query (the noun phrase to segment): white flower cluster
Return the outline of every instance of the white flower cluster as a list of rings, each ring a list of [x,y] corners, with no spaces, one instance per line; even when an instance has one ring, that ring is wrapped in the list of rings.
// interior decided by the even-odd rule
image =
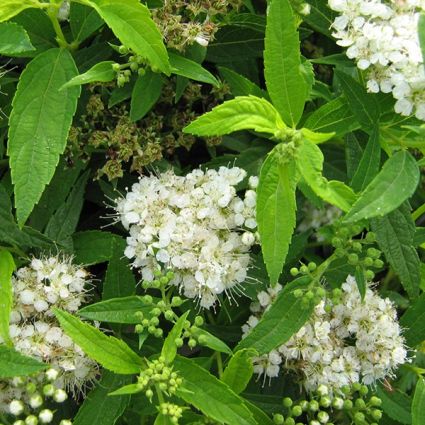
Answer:
[[[421,11],[425,10],[425,2],[421,0],[390,0],[386,2],[379,0],[328,0],[329,7],[340,14],[334,21],[332,25],[334,31],[333,36],[338,39],[337,44],[348,48],[346,53],[349,58],[356,60],[358,68],[367,71],[367,87],[370,92],[392,93],[396,100],[395,111],[400,114],[407,116],[414,113],[418,119],[425,120],[425,71],[418,36],[418,19]]]
[[[362,300],[354,277],[348,276],[346,281],[342,286],[342,296],[341,303],[334,305],[327,301],[331,308],[325,310],[325,301],[321,301],[316,307],[311,318],[289,341],[270,353],[254,359],[256,373],[265,377],[277,377],[282,366],[302,371],[305,377],[304,382],[306,389],[313,390],[323,384],[335,389],[357,382],[369,385],[392,374],[394,369],[406,361],[407,353],[397,320],[395,308],[389,299],[384,299],[371,289],[367,288],[364,300]],[[259,314],[269,306],[269,302],[273,297],[270,288],[267,293],[262,291],[258,295],[259,303],[254,304],[253,314],[243,328],[244,336],[258,323]],[[280,287],[272,289],[275,293]]]
[[[64,385],[72,387],[81,387],[87,381],[93,380],[97,373],[97,364],[86,357],[82,350],[62,330],[52,311],[53,307],[74,313],[86,298],[86,289],[88,273],[83,269],[73,265],[70,258],[49,257],[40,259],[34,258],[28,267],[19,268],[12,279],[13,295],[13,307],[10,318],[10,335],[16,350],[28,356],[34,357],[51,365],[60,371],[59,379],[63,381]]]
[[[235,187],[246,177],[246,172],[239,168],[220,167],[219,171],[195,169],[185,176],[177,176],[172,170],[156,176],[141,177],[124,198],[118,201],[116,208],[121,221],[130,234],[127,240],[126,256],[133,260],[133,267],[141,268],[143,279],[153,280],[154,271],[161,267],[174,269],[175,276],[171,283],[178,286],[188,298],[198,298],[202,307],[209,308],[216,302],[218,294],[226,292],[245,281],[250,260],[249,250],[256,241],[255,230],[257,224],[255,218],[256,196],[255,188],[259,182],[255,176],[249,179],[251,190],[246,191],[244,199],[238,198]]]

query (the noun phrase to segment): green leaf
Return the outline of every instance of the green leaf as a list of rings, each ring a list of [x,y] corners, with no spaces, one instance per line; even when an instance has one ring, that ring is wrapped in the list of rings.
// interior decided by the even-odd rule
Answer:
[[[223,373],[221,380],[227,384],[236,394],[240,394],[247,386],[253,374],[253,368],[252,357],[256,355],[256,351],[251,349],[244,349],[238,351],[233,355]]]
[[[351,181],[351,186],[355,192],[364,190],[365,188],[378,173],[379,171],[381,156],[381,147],[379,141],[379,127],[375,126],[369,138],[369,140],[363,154],[358,167]]]
[[[141,358],[123,341],[114,337],[106,335],[95,327],[83,322],[76,317],[64,311],[55,309],[54,313],[64,331],[86,354],[86,355],[94,360],[110,371],[120,374],[136,374],[140,372],[143,362]]]
[[[40,3],[36,0],[2,0],[0,7],[0,22],[6,21],[17,15],[24,10],[30,8],[38,8]]]
[[[170,76],[170,66],[166,49],[163,43],[161,34],[150,15],[149,9],[137,0],[122,0],[118,2],[114,0],[79,0],[83,3],[94,8],[112,30],[121,43],[129,48],[135,53],[145,58],[150,62],[151,66]]]
[[[10,118],[8,152],[15,193],[15,201],[17,212],[18,223],[22,226],[39,200],[46,185],[50,182],[58,163],[60,154],[64,151],[70,126],[75,112],[80,91],[80,87],[75,87],[59,92],[59,88],[67,81],[77,74],[77,70],[71,55],[66,49],[51,49],[39,55],[30,62],[22,73],[13,102],[13,108]]]
[[[175,342],[176,339],[181,337],[182,332],[188,315],[191,311],[187,311],[181,316],[180,316],[167,336],[164,342],[161,352],[161,356],[163,356],[165,364],[171,364],[176,356],[177,352],[177,346]]]
[[[87,39],[87,38],[103,25],[103,20],[96,11],[91,8],[84,5],[78,3],[72,2],[71,7],[69,19],[71,29],[74,40],[80,43]]]
[[[131,384],[124,386],[114,391],[109,393],[108,396],[114,396],[127,395],[139,393],[144,390],[143,389],[140,385],[136,384]]]
[[[102,299],[104,300],[116,297],[124,297],[132,295],[135,293],[136,281],[128,260],[123,254],[123,240],[116,238],[112,240],[112,253],[109,262],[103,286]]]
[[[15,23],[9,22],[5,23],[0,23],[0,55],[12,55],[29,51],[35,50],[34,46],[32,45],[27,33],[23,27]]]
[[[48,368],[49,366],[33,358],[25,356],[11,348],[4,345],[0,345],[0,379],[11,378],[22,376],[27,376],[41,371]]]
[[[403,286],[410,298],[414,299],[419,294],[420,272],[420,260],[417,252],[414,246],[415,224],[411,216],[409,204],[406,202],[397,209],[381,218],[376,218],[371,221],[373,231],[375,232],[380,249],[384,252],[386,258],[400,279]]]
[[[73,421],[73,425],[92,425],[96,424],[109,425],[114,425],[120,417],[130,402],[130,397],[125,395],[112,398],[106,396],[114,389],[130,382],[131,376],[116,375],[107,371],[102,371],[102,378],[96,386],[85,398],[83,403]]]
[[[239,96],[234,99],[227,101],[220,105],[214,108],[209,112],[201,116],[183,129],[183,132],[193,134],[199,136],[215,136],[228,134],[236,131],[249,129],[266,133],[275,134],[286,127],[277,111],[267,100],[253,96]]]
[[[74,77],[63,85],[60,90],[65,89],[69,87],[77,86],[94,82],[108,82],[114,80],[117,74],[113,69],[114,61],[106,61],[98,63],[84,73]]]
[[[147,69],[145,74],[141,76],[138,76],[132,92],[131,99],[130,117],[132,121],[136,121],[144,117],[156,103],[160,96],[164,81],[161,75],[148,70]]]
[[[403,393],[398,390],[389,393],[379,385],[377,388],[377,395],[382,401],[382,408],[385,413],[391,418],[403,424],[412,424],[411,407],[411,400],[407,395]]]
[[[16,266],[13,258],[9,251],[1,250],[0,253],[0,338],[9,345],[13,345],[9,334],[10,317],[13,303],[13,295],[11,278]]]
[[[285,145],[279,144],[270,152],[262,165],[257,193],[256,218],[261,241],[262,252],[271,283],[275,284],[278,280],[284,264],[293,232],[296,222],[296,204],[295,193],[297,181],[297,174],[294,161],[284,157],[281,148]]]
[[[423,425],[425,422],[425,382],[423,378],[419,378],[417,382],[412,404],[412,425]]]
[[[224,79],[230,86],[231,92],[234,96],[245,96],[252,95],[261,98],[268,98],[268,94],[254,83],[245,77],[228,68],[224,67],[218,67],[220,73]]]
[[[236,394],[224,383],[191,360],[177,355],[174,363],[175,369],[183,379],[183,383],[177,390],[177,395],[185,401],[191,404],[207,416],[221,423],[232,425],[256,425],[256,422],[248,408],[244,404],[243,399]]]
[[[341,96],[326,103],[314,111],[307,119],[304,124],[305,127],[316,132],[334,132],[336,138],[355,130],[360,127],[360,126],[350,109],[345,98]]]
[[[355,195],[351,188],[347,186],[342,182],[334,180],[327,180],[323,175],[323,167],[324,157],[319,147],[308,140],[304,140],[296,153],[296,161],[298,170],[307,184],[314,192],[319,197],[345,211],[350,209],[355,200]]]
[[[418,25],[418,33],[420,45],[421,48],[423,61],[425,62],[425,14],[421,13],[419,18]]]
[[[228,345],[221,340],[204,329],[198,328],[198,330],[192,333],[198,340],[200,336],[202,341],[199,341],[200,345],[205,346],[215,351],[216,351],[232,355],[232,350],[228,346]]]
[[[314,309],[314,305],[311,305],[306,308],[302,306],[302,298],[296,298],[292,292],[298,288],[306,288],[310,283],[310,278],[306,277],[302,277],[293,281],[285,286],[269,309],[265,313],[260,321],[238,345],[234,351],[246,348],[254,348],[260,355],[268,353],[272,350],[288,341],[292,335],[296,333],[306,322],[310,317]]]
[[[71,236],[77,227],[80,215],[83,205],[85,189],[89,175],[88,170],[78,179],[65,202],[60,206],[48,222],[45,232],[46,236],[47,236],[54,241],[72,247],[72,241]]]
[[[172,67],[171,72],[174,74],[182,76],[193,80],[203,82],[218,87],[219,83],[217,79],[209,71],[204,68],[198,63],[179,55],[173,53],[169,53],[169,59],[171,67]]]
[[[109,261],[112,257],[114,252],[114,242],[119,244],[123,253],[126,245],[125,241],[120,236],[107,232],[95,230],[90,231],[78,232],[73,235],[73,242],[75,254],[75,262],[79,264],[90,265],[97,264]]]
[[[155,425],[173,425],[174,423],[171,417],[167,415],[163,415],[162,413],[159,413],[156,418],[154,424]]]
[[[350,108],[355,117],[365,130],[370,130],[374,128],[380,117],[380,106],[374,95],[366,92],[365,88],[352,77],[340,71],[335,71]]]
[[[86,306],[78,311],[79,315],[87,319],[95,321],[112,323],[133,324],[140,323],[140,318],[136,313],[141,312],[146,316],[152,309],[152,305],[144,303],[143,297],[135,296],[129,296],[127,297],[113,298]]]
[[[401,326],[405,329],[403,333],[407,343],[410,347],[414,347],[422,343],[425,339],[425,328],[423,325],[425,318],[425,292],[418,297],[418,298],[405,312],[400,318],[400,322]]]
[[[399,151],[387,160],[379,173],[369,184],[354,204],[344,219],[345,222],[355,222],[367,218],[371,218],[385,215],[397,208],[414,193],[418,184],[420,176],[419,169],[415,160],[409,152],[405,151]]]
[[[268,8],[264,56],[265,78],[268,91],[274,105],[281,115],[286,124],[295,127],[301,117],[308,94],[309,88],[301,70],[300,47],[296,19],[289,0],[272,0]]]
[[[306,128],[302,128],[301,130],[301,134],[308,140],[316,144],[319,144],[327,141],[331,139],[335,134],[334,132],[328,133],[322,133],[314,132]]]
[[[364,271],[362,267],[357,266],[356,269],[355,274],[355,278],[358,289],[361,296],[361,300],[363,301],[366,293],[366,282],[365,275]]]

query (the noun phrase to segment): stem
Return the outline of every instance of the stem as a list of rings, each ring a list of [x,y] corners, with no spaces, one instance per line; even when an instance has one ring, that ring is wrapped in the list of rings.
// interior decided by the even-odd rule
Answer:
[[[411,214],[412,218],[415,222],[422,214],[425,214],[425,203],[424,203]]]
[[[164,403],[165,400],[164,399],[162,392],[157,384],[156,386],[155,384],[155,387],[159,403],[160,404]]]
[[[223,364],[221,354],[220,352],[216,352],[217,367],[219,379],[220,377],[220,380],[223,374]]]
[[[50,4],[47,10],[47,14],[50,20],[51,21],[56,34],[56,39],[60,47],[69,49],[71,47],[69,43],[67,41],[64,35],[61,27],[59,22],[57,18],[58,11],[60,6],[59,4]]]

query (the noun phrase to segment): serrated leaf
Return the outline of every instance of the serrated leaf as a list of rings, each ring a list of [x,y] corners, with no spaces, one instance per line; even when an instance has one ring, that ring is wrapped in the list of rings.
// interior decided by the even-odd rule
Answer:
[[[40,3],[36,0],[2,0],[0,7],[0,22],[6,21],[17,15],[24,10],[30,8],[38,8]]]
[[[365,130],[369,130],[373,129],[380,116],[380,106],[374,95],[366,92],[365,88],[352,77],[340,71],[335,71],[347,100],[349,107],[356,118]]]
[[[106,61],[102,62],[99,62],[84,73],[76,76],[64,84],[61,88],[61,90],[74,86],[78,86],[94,82],[107,82],[111,81],[116,77],[117,73],[113,69],[114,61]]]
[[[381,147],[379,141],[379,127],[375,126],[371,134],[357,169],[351,181],[351,186],[355,192],[364,190],[365,188],[378,173],[381,159]]]
[[[96,424],[109,425],[114,425],[120,417],[130,402],[130,397],[125,395],[112,398],[107,397],[108,393],[114,389],[130,382],[131,376],[116,375],[106,370],[102,372],[102,378],[95,387],[85,398],[83,403],[79,409],[77,414],[73,420],[73,425],[92,425]]]
[[[75,112],[80,91],[80,87],[73,87],[59,92],[59,88],[67,81],[78,73],[71,55],[66,49],[51,49],[35,57],[27,66],[21,75],[13,101],[13,108],[10,118],[8,152],[15,194],[15,201],[18,222],[22,227],[31,212],[35,204],[39,201],[45,187],[52,178],[60,156],[65,148],[69,129]]]
[[[377,393],[378,397],[382,400],[382,408],[385,413],[391,418],[403,424],[412,424],[411,407],[411,399],[405,394],[397,390],[389,393],[381,386],[377,386]]]
[[[41,371],[48,368],[48,365],[40,362],[34,358],[25,356],[11,348],[4,345],[0,345],[0,379],[11,378],[22,376],[27,376]]]
[[[419,294],[420,276],[420,260],[417,252],[414,246],[415,224],[410,213],[410,207],[407,202],[397,209],[383,217],[373,219],[371,223],[373,231],[375,232],[380,249],[384,252],[386,258],[400,279],[403,286],[410,298],[414,299]]]
[[[234,99],[228,101],[214,108],[209,112],[201,116],[183,129],[183,132],[193,134],[199,136],[215,136],[228,134],[236,131],[249,129],[266,133],[274,134],[286,127],[276,109],[270,103],[264,99],[253,96],[239,96]]]
[[[117,297],[124,297],[132,295],[135,293],[136,285],[136,281],[133,273],[130,267],[129,261],[123,254],[124,251],[122,239],[114,238],[112,241],[112,250],[103,286],[102,299],[105,300]]]
[[[281,115],[286,124],[295,127],[303,113],[305,101],[308,96],[309,88],[301,70],[300,45],[296,20],[289,0],[272,0],[268,8],[264,55],[265,77],[267,89],[274,105]]]
[[[152,309],[152,304],[146,304],[140,296],[128,296],[128,297],[124,297],[108,299],[97,303],[91,304],[79,310],[78,313],[80,316],[90,320],[102,322],[128,324],[135,324],[140,323],[140,318],[136,313],[141,312],[147,315]]]
[[[324,157],[319,147],[308,140],[304,140],[296,152],[296,161],[298,170],[307,184],[314,192],[319,197],[345,211],[350,209],[356,198],[354,193],[351,188],[347,186],[342,182],[334,180],[327,180],[323,175],[323,167]]]
[[[172,73],[178,75],[197,81],[203,82],[218,87],[219,83],[217,79],[209,71],[204,68],[198,63],[182,56],[173,53],[169,53],[169,59]]]
[[[35,50],[34,46],[32,45],[27,33],[23,27],[15,23],[9,22],[5,23],[0,23],[0,54],[3,55],[16,55],[14,54]]]
[[[152,66],[170,76],[170,66],[167,52],[162,40],[162,35],[152,19],[148,7],[136,0],[122,0],[118,2],[114,0],[79,0],[83,3],[94,8],[97,12],[105,21],[123,45],[127,46],[137,54],[147,59]]]
[[[399,151],[387,160],[379,173],[369,184],[354,204],[344,219],[345,222],[355,222],[367,218],[371,218],[385,215],[397,208],[414,193],[418,184],[420,175],[419,169],[415,160],[409,152],[405,151]]]
[[[87,39],[87,38],[103,25],[103,20],[95,10],[90,7],[74,2],[71,5],[69,20],[72,33],[74,40],[80,43]]]
[[[296,333],[307,321],[310,317],[314,309],[314,304],[307,307],[302,305],[302,299],[294,296],[293,291],[298,288],[305,289],[310,283],[310,278],[306,277],[302,277],[290,283],[285,286],[271,306],[265,313],[259,322],[250,332],[238,345],[235,349],[235,351],[245,348],[251,348],[256,350],[260,355],[268,353],[272,350],[288,341],[292,335]]]
[[[405,329],[403,333],[407,343],[410,347],[414,347],[421,343],[425,340],[425,328],[423,325],[425,318],[425,294],[421,294],[418,298],[405,312],[400,318],[400,322],[401,326]]]
[[[256,219],[260,236],[263,256],[271,283],[275,284],[278,280],[284,264],[293,232],[296,222],[296,206],[295,191],[298,178],[294,161],[290,158],[284,158],[280,148],[284,145],[277,145],[268,155],[262,166],[257,191]]]
[[[199,328],[193,333],[196,338],[202,337],[200,342],[199,340],[200,345],[205,346],[215,351],[216,351],[232,355],[232,350],[228,346],[228,345],[221,340],[204,329]]]
[[[143,365],[142,359],[123,341],[114,337],[105,335],[100,330],[93,326],[83,322],[76,317],[64,311],[55,309],[54,313],[64,331],[86,354],[86,355],[94,360],[110,371],[120,374],[135,374],[139,373]]]
[[[13,345],[9,334],[10,317],[13,303],[13,295],[11,278],[16,266],[13,258],[9,251],[5,250],[1,250],[0,253],[0,338],[9,345]]]
[[[136,121],[144,117],[151,109],[155,104],[161,95],[162,88],[164,83],[162,76],[149,70],[146,70],[145,74],[138,77],[134,86],[131,97],[130,117],[132,121]]]
[[[257,97],[264,98],[268,99],[268,94],[254,83],[245,77],[228,68],[224,67],[217,67],[220,73],[224,79],[230,86],[231,92],[234,96],[244,96],[253,95]]]
[[[177,392],[178,396],[195,407],[202,412],[208,417],[222,423],[230,425],[256,425],[256,422],[248,408],[244,404],[243,399],[236,394],[224,383],[219,380],[197,364],[192,360],[177,355],[174,363],[175,369],[183,379],[182,385],[178,387]]]
[[[252,349],[244,349],[238,351],[233,355],[223,373],[221,380],[227,384],[236,394],[240,394],[247,386],[254,372],[252,360],[252,357],[256,355],[256,351]]]
[[[420,377],[417,382],[412,404],[412,425],[423,425],[425,422],[425,383],[424,378]]]
[[[89,230],[91,231],[78,232],[73,235],[73,241],[75,256],[75,262],[79,264],[90,265],[97,264],[109,261],[112,257],[114,252],[114,243],[118,243],[118,246],[122,248],[121,252],[123,252],[126,245],[125,241],[120,236],[107,232],[96,230]]]
[[[173,361],[177,353],[177,346],[175,342],[176,339],[181,337],[182,332],[188,315],[191,311],[186,311],[176,322],[165,339],[161,352],[161,356],[163,356],[165,364],[171,364]]]

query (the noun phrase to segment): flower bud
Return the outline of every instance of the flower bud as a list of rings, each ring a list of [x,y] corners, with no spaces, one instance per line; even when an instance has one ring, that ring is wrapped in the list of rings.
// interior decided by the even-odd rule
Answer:
[[[53,418],[53,413],[51,410],[47,409],[43,409],[39,414],[39,419],[41,423],[46,424],[52,422]]]

